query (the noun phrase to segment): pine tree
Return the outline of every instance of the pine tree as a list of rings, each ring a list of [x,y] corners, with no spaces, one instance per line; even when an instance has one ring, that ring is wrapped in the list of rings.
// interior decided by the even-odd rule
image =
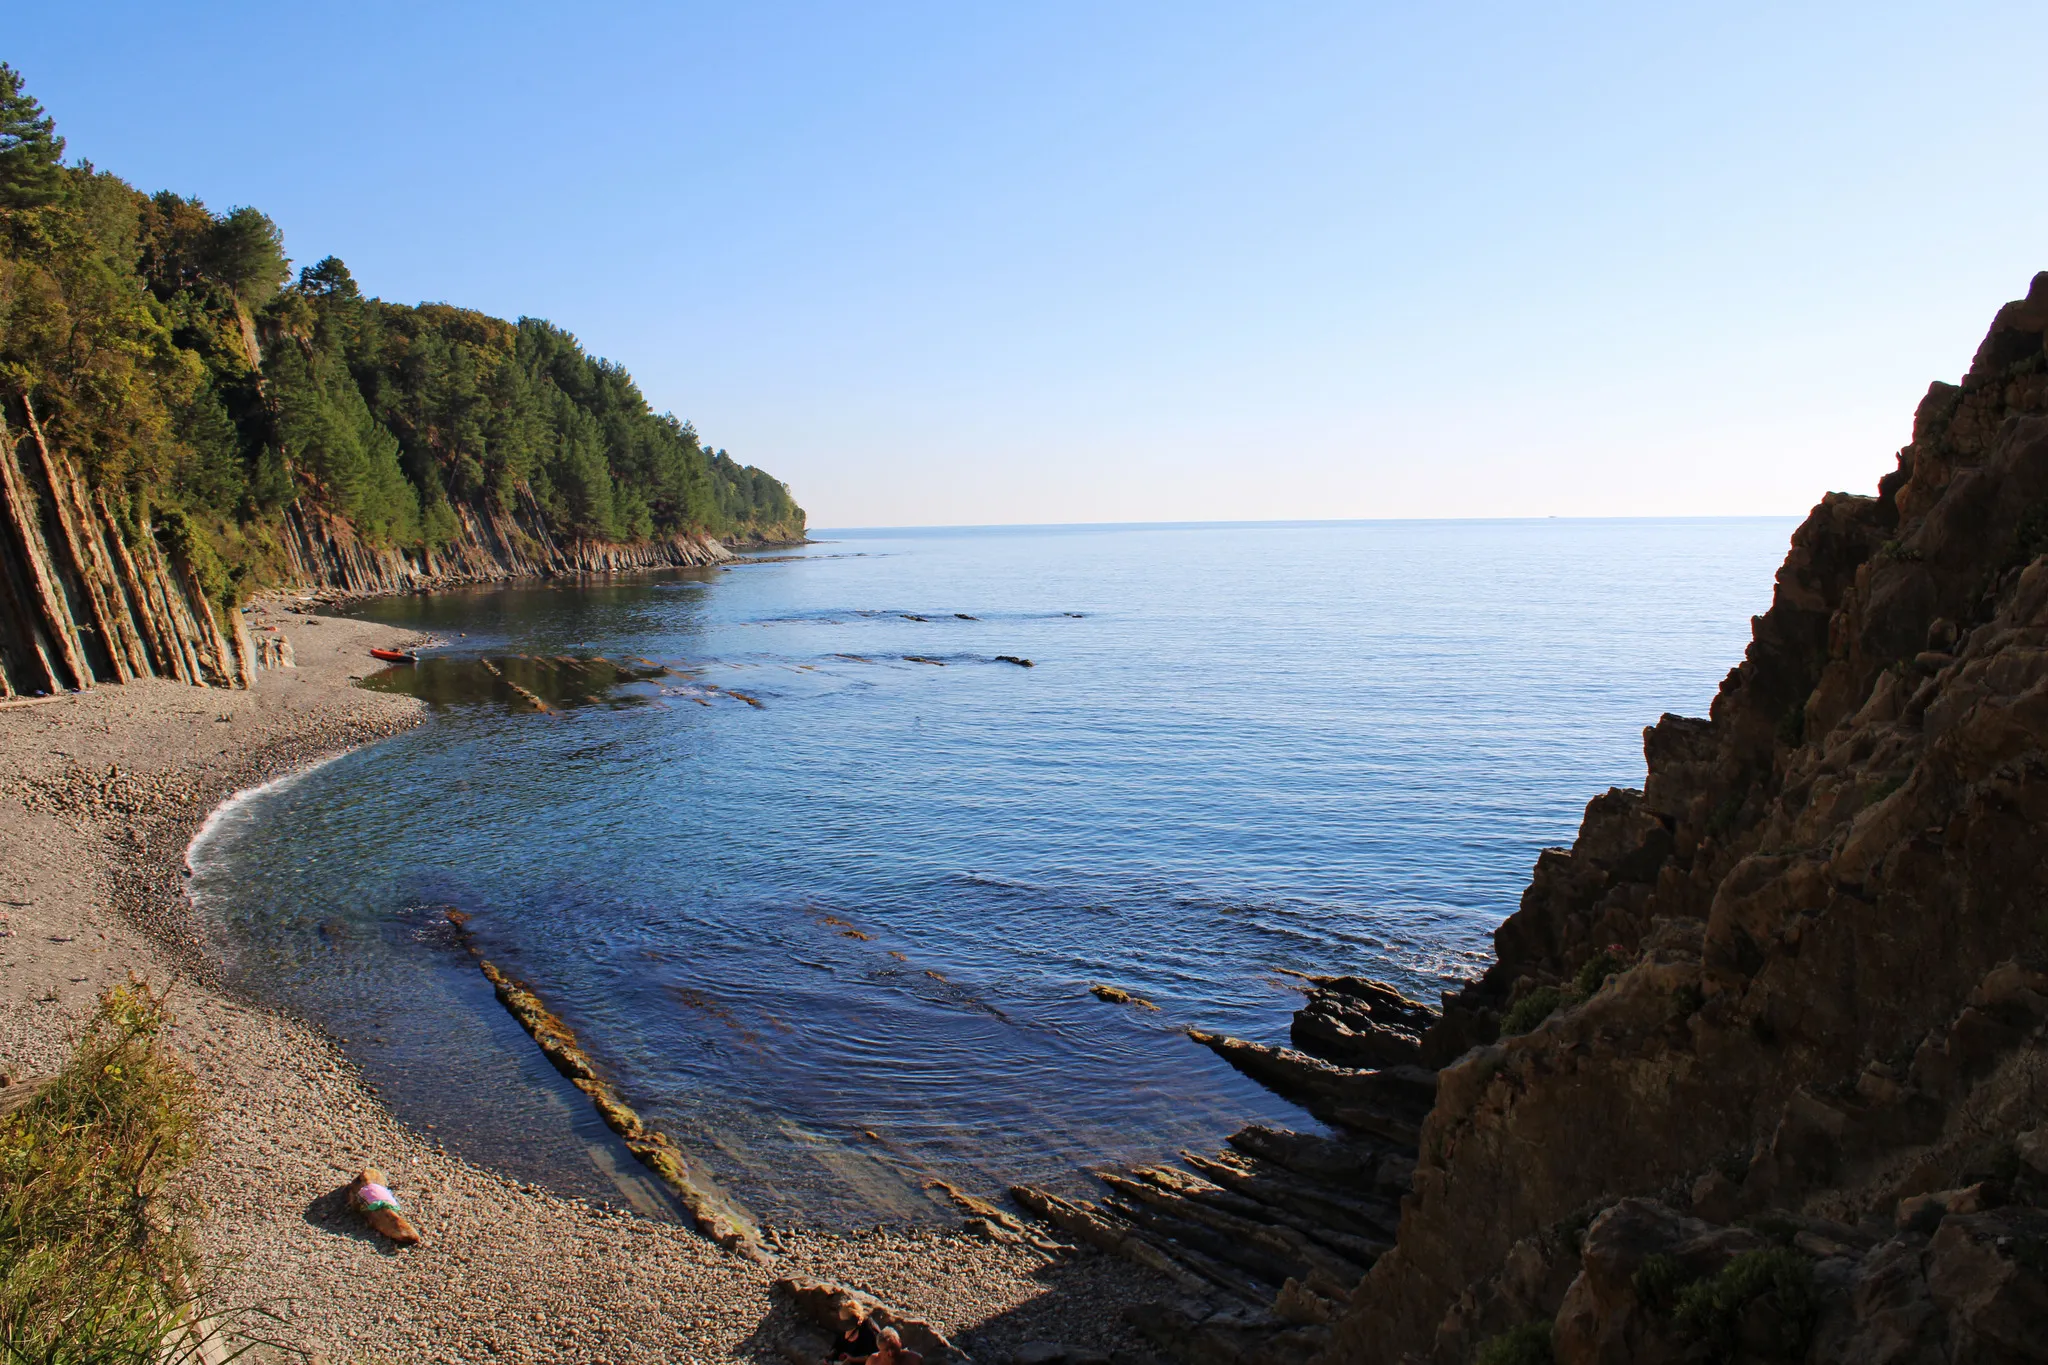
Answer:
[[[228,286],[245,307],[255,309],[270,299],[289,275],[289,263],[285,257],[281,232],[268,216],[251,207],[237,207],[214,225],[205,248],[207,271],[213,278]]]
[[[21,75],[8,64],[0,63],[0,208],[37,208],[54,202],[62,196],[65,183],[60,162],[66,142],[54,133],[54,120],[44,112],[42,105],[25,91]]]

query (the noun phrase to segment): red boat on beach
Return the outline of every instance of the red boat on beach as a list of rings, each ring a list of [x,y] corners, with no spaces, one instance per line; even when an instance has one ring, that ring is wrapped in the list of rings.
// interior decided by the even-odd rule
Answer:
[[[369,652],[373,658],[389,662],[416,662],[416,655],[403,651],[385,648],[372,648]]]

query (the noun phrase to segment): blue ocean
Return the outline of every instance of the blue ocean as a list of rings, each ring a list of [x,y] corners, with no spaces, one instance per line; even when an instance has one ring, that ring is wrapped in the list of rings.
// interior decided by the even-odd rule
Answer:
[[[333,1031],[396,1110],[458,1152],[572,1193],[659,1202],[495,1000],[475,965],[479,952],[537,991],[644,1117],[762,1218],[834,1226],[938,1217],[934,1178],[988,1194],[1018,1180],[1071,1186],[1090,1169],[1212,1147],[1246,1121],[1316,1125],[1183,1036],[1188,1025],[1282,1043],[1306,973],[1362,973],[1432,1001],[1488,962],[1491,929],[1515,907],[1539,848],[1569,842],[1590,796],[1642,780],[1641,730],[1665,710],[1702,715],[1770,596],[1790,518],[1172,525],[815,532],[814,543],[717,570],[383,600],[358,613],[442,640],[422,660],[366,679],[432,699],[430,722],[240,800],[194,845],[192,891],[241,983]]]

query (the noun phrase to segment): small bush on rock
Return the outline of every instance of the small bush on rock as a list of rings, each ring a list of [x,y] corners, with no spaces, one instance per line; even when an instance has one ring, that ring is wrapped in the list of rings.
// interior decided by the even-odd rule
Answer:
[[[1622,970],[1627,964],[1613,948],[1599,950],[1582,965],[1574,976],[1573,991],[1579,999],[1589,998],[1601,988],[1608,976]]]
[[[1790,1248],[1777,1247],[1739,1254],[1715,1275],[1687,1285],[1678,1295],[1672,1319],[1681,1336],[1705,1348],[1713,1359],[1731,1359],[1739,1349],[1767,1359],[1795,1360],[1804,1357],[1818,1310],[1811,1262]]]
[[[1552,1324],[1547,1321],[1522,1325],[1489,1339],[1481,1345],[1475,1357],[1475,1365],[1553,1365]]]
[[[1657,1253],[1646,1258],[1632,1279],[1632,1288],[1639,1302],[1653,1311],[1668,1312],[1673,1308],[1687,1280],[1680,1263],[1669,1254]]]
[[[1531,991],[1509,1009],[1500,1025],[1499,1036],[1504,1038],[1529,1032],[1560,1008],[1580,1004],[1598,992],[1609,976],[1629,966],[1618,945],[1612,945],[1595,953],[1580,966],[1569,987],[1541,986]]]
[[[1500,1028],[1500,1036],[1505,1037],[1527,1033],[1547,1018],[1566,1002],[1566,994],[1555,986],[1541,986],[1530,992],[1512,1007],[1503,1019]]]

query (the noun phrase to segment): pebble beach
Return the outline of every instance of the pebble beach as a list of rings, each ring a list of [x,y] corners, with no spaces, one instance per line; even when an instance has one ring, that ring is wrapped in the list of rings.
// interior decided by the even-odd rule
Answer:
[[[213,1308],[283,1347],[274,1356],[332,1361],[777,1361],[789,1359],[799,1324],[771,1288],[782,1276],[836,1281],[928,1321],[980,1360],[1001,1361],[1031,1343],[1057,1343],[1069,1360],[1146,1359],[1121,1315],[1124,1305],[1160,1297],[1165,1286],[1142,1270],[1087,1250],[1059,1254],[984,1239],[965,1229],[879,1228],[855,1234],[777,1227],[768,1236],[774,1264],[753,1265],[678,1225],[523,1184],[450,1155],[387,1109],[336,1042],[308,1024],[228,990],[183,891],[183,851],[210,812],[236,792],[423,722],[419,702],[356,688],[371,646],[405,642],[388,627],[309,612],[309,604],[269,598],[250,610],[251,630],[288,639],[297,666],[262,671],[248,691],[211,690],[151,679],[0,707],[0,1072],[22,1079],[57,1069],[103,990],[134,975],[171,990],[175,1045],[197,1072],[208,1104],[209,1152],[191,1175],[209,1210],[202,1241],[221,1269]],[[421,1246],[395,1249],[348,1212],[340,1191],[363,1166],[380,1167],[426,1237]]]

